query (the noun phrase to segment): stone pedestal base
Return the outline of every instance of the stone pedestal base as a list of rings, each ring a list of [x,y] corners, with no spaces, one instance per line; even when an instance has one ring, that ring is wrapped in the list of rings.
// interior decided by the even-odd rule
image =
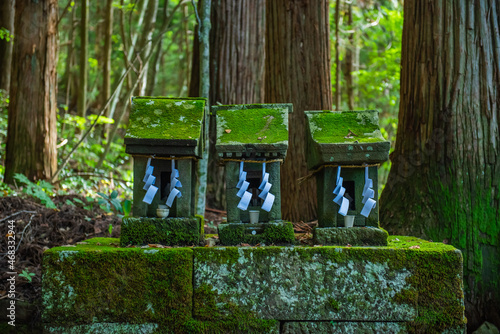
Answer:
[[[252,224],[246,223],[225,223],[218,226],[219,239],[222,245],[237,245],[244,243],[253,245],[260,244],[270,245],[273,244],[293,244],[295,241],[293,226],[290,222],[275,221],[272,222]]]
[[[382,229],[371,227],[353,227],[349,228],[339,227],[329,227],[327,228],[316,228],[313,233],[314,239],[314,243],[318,245],[332,245],[345,246],[349,245],[354,246],[387,246],[388,232]]]
[[[149,334],[264,333],[324,334],[350,333],[464,333],[465,326],[461,252],[451,246],[403,236],[390,236],[387,247],[341,247],[333,246],[311,247],[218,247],[162,248],[150,247],[121,248],[118,239],[95,238],[78,245],[53,248],[43,254],[42,320],[47,333],[145,333]]]
[[[196,217],[182,218],[144,218],[132,217],[123,219],[121,227],[120,247],[131,245],[161,244],[166,246],[187,245],[197,245],[203,241],[203,231],[202,220]]]

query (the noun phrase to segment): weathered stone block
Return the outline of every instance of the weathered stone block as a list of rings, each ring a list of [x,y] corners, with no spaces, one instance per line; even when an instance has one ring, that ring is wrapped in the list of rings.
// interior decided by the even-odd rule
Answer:
[[[382,229],[370,227],[353,227],[351,228],[333,227],[331,228],[316,228],[314,231],[314,243],[317,245],[336,245],[345,246],[349,245],[354,246],[387,246],[388,232]]]
[[[387,247],[266,247],[118,248],[119,239],[95,238],[75,247],[58,247],[44,252],[43,279],[43,319],[47,333],[123,333],[127,332],[162,333],[280,333],[302,333],[377,333],[381,332],[438,333],[463,333],[465,326],[462,279],[462,257],[460,252],[451,246],[412,238],[391,236]]]
[[[283,327],[282,334],[315,334],[319,333],[326,334],[357,334],[361,333],[366,334],[377,334],[381,333],[388,334],[403,334],[408,332],[406,323],[396,322],[335,322],[286,322]]]
[[[178,245],[198,245],[203,239],[203,228],[201,219],[196,217],[188,218],[142,218],[131,217],[122,219],[121,230],[120,246],[124,247],[130,245],[160,244],[169,246]]]
[[[42,316],[43,321],[53,327],[98,323],[117,323],[140,324],[156,323],[172,328],[191,319],[192,299],[192,250],[187,248],[164,249],[152,248],[147,249],[137,248],[117,248],[119,239],[95,238],[87,241],[88,244],[71,247],[56,247],[45,252],[43,260],[43,280],[42,297],[44,309]]]
[[[244,243],[254,245],[263,243],[267,245],[272,244],[293,244],[295,241],[293,226],[290,222],[279,222],[271,222],[254,224],[244,223],[225,223],[218,226],[219,239],[222,245],[237,245]]]
[[[194,317],[200,316],[205,312],[195,306],[210,303],[221,313],[230,312],[226,305],[231,305],[252,312],[257,318],[266,319],[309,321],[390,322],[408,322],[414,331],[422,333],[439,332],[463,327],[465,320],[463,316],[462,257],[459,251],[450,246],[406,237],[399,237],[401,241],[393,238],[387,247],[256,247],[195,248],[194,253],[194,290],[195,300]]]

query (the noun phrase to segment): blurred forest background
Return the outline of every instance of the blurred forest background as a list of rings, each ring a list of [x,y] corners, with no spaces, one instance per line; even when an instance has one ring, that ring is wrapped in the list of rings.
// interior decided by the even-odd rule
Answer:
[[[35,193],[38,197],[73,194],[85,197],[99,197],[98,193],[109,194],[116,189],[119,200],[131,199],[132,173],[132,160],[124,151],[123,138],[127,125],[130,96],[137,95],[177,97],[190,95],[190,87],[192,78],[193,48],[197,33],[197,20],[193,2],[176,0],[115,0],[101,1],[90,4],[88,0],[74,1],[59,1],[56,26],[58,42],[57,56],[57,177],[45,181],[29,174],[27,179],[14,173],[24,173],[13,169],[8,184],[0,182],[0,190],[4,196],[16,194],[29,182],[40,185]],[[368,109],[379,109],[384,137],[394,141],[397,127],[401,44],[403,20],[402,1],[341,0],[329,3],[332,93],[335,97],[336,64],[333,60],[338,49],[339,63],[340,104],[331,106],[331,110]],[[8,60],[8,52],[2,52],[0,61],[2,65],[0,99],[0,175],[4,176],[7,136],[10,70],[18,59]],[[11,12],[12,22],[0,21],[2,49],[10,47],[17,41]],[[224,210],[223,197],[213,195],[217,175],[209,178],[208,206]],[[105,106],[112,94],[110,104],[86,138],[77,146],[82,137]],[[389,162],[381,168],[381,186],[385,183],[390,167]],[[2,3],[2,13],[11,10],[7,1]],[[119,79],[131,67],[124,80]],[[141,59],[133,64],[137,54]],[[339,13],[338,24],[336,18],[337,9]],[[213,102],[230,103],[218,100]]]

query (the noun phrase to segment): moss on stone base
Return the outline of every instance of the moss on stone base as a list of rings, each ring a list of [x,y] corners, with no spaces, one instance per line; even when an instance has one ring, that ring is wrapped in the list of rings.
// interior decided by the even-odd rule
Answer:
[[[104,333],[119,333],[125,329],[145,328],[152,333],[279,333],[280,320],[283,331],[289,321],[300,321],[300,329],[314,330],[319,322],[325,324],[337,321],[342,325],[350,322],[367,323],[399,321],[405,332],[416,333],[459,333],[465,326],[462,278],[462,254],[452,246],[408,237],[391,237],[387,247],[247,247],[145,248],[118,248],[119,239],[95,238],[73,247],[58,247],[44,252],[42,299],[44,305],[43,320],[48,328],[59,333],[84,333],[97,328]],[[310,328],[301,324],[316,324]]]
[[[212,290],[211,286],[203,284],[197,288],[194,300],[195,320],[187,324],[186,328],[189,333],[279,333],[279,322],[276,320],[258,319],[253,312],[244,309],[232,302],[225,296],[220,295]]]
[[[387,246],[388,232],[382,229],[367,227],[363,227],[341,228],[333,227],[331,228],[316,228],[314,231],[314,243],[320,245],[336,245],[345,246],[349,245],[356,246]]]
[[[45,252],[43,259],[43,273],[42,300],[44,308],[42,319],[53,326],[70,326],[100,322],[129,323],[156,323],[172,328],[191,320],[192,298],[192,278],[193,258],[191,249],[183,248],[160,249],[156,248],[118,248],[119,239],[103,238],[96,238],[74,247],[56,247]]]
[[[236,245],[244,243],[252,245],[261,244],[293,244],[295,241],[295,237],[293,229],[293,225],[289,222],[269,222],[267,223],[252,224],[238,223],[230,223],[220,224],[218,227],[218,233],[221,244],[226,245]],[[251,233],[257,229],[263,231],[259,233],[253,234]]]
[[[198,217],[186,218],[143,218],[131,217],[129,218],[124,218],[121,227],[120,246],[124,247],[130,245],[160,244],[169,246],[180,245],[198,245],[203,239],[202,235],[203,227],[202,222]]]

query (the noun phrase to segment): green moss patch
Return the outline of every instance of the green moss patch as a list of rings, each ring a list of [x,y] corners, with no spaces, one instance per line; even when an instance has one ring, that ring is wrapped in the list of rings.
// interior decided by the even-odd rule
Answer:
[[[205,105],[205,99],[197,98],[181,98],[134,97],[132,100],[129,124],[125,138],[164,139],[191,139],[196,140],[200,138]]]
[[[160,244],[169,246],[186,245],[197,245],[203,240],[202,233],[203,230],[202,223],[198,217],[188,218],[143,218],[132,217],[128,218],[124,218],[121,227],[121,232],[120,245],[123,247],[130,245]]]
[[[195,320],[190,323],[186,326],[190,333],[279,333],[279,322],[271,319],[266,320],[257,318],[251,311],[246,310],[231,302],[227,296],[223,296],[218,294],[213,291],[211,286],[203,284],[197,288],[194,300]],[[217,306],[222,304],[222,307]]]
[[[312,139],[318,143],[368,143],[381,142],[385,141],[380,131],[378,116],[378,112],[374,110],[368,110],[366,111],[335,111],[313,112],[306,112],[309,123]]]
[[[270,108],[262,108],[256,107],[249,109],[245,109],[244,106],[232,106],[232,108],[224,109],[217,109],[217,144],[272,144],[288,142],[288,109],[284,107]]]
[[[100,238],[89,240],[84,244],[73,247],[56,247],[45,252],[43,259],[43,281],[42,298],[44,309],[42,317],[44,322],[54,326],[59,325],[67,326],[71,325],[101,322],[128,323],[136,324],[155,323],[173,328],[178,324],[186,322],[191,318],[192,300],[192,250],[187,248],[160,249],[156,248],[119,248],[117,239],[104,240]]]

